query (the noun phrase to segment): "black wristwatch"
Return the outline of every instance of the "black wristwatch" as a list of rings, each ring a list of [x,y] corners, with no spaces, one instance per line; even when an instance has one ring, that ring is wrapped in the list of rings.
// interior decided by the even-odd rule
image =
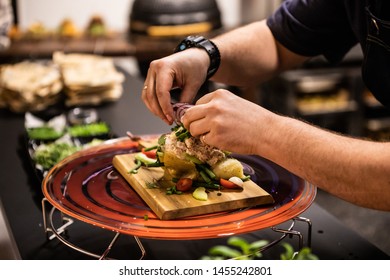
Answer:
[[[211,41],[207,39],[202,36],[187,36],[175,49],[175,53],[180,52],[187,49],[195,47],[204,49],[208,54],[210,59],[210,65],[208,69],[207,76],[207,80],[213,76],[218,69],[220,64],[221,58],[219,50],[217,46]]]

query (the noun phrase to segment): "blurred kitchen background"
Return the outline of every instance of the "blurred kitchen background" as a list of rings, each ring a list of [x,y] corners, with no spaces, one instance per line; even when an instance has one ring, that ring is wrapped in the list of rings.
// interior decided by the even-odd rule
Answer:
[[[33,1],[25,0],[14,0],[17,6],[18,22],[22,29],[27,28],[32,24],[38,21],[42,22],[47,28],[55,29],[63,18],[71,18],[78,27],[86,26],[91,15],[98,14],[105,18],[108,26],[112,29],[120,31],[126,31],[128,27],[128,18],[134,0],[118,0],[109,2],[106,0],[89,0],[79,1],[75,0],[63,1],[37,0]],[[280,4],[281,0],[217,0],[220,9],[222,14],[222,19],[224,26],[230,27],[238,25],[246,21],[251,21],[264,18]],[[181,2],[179,0],[174,2]]]
[[[72,0],[62,1],[40,0],[13,0],[12,4],[13,8],[13,25],[8,34],[10,41],[0,52],[0,64],[14,64],[26,60],[50,59],[55,51],[83,53],[119,58],[126,58],[125,62],[121,59],[119,63],[121,68],[133,75],[144,75],[150,60],[169,54],[184,35],[198,33],[211,37],[226,30],[257,20],[264,19],[280,5],[281,0],[220,0],[216,1],[219,14],[198,11],[198,21],[187,22],[193,15],[182,16],[175,18],[178,28],[167,29],[161,28],[152,29],[158,33],[151,33],[150,25],[156,25],[157,18],[162,26],[167,22],[172,24],[172,14],[164,17],[152,17],[169,5],[170,12],[175,8],[179,14],[198,1],[114,0]],[[330,65],[321,57],[315,58],[299,69],[287,72],[257,88],[243,90],[231,88],[244,97],[278,112],[306,120],[322,127],[354,136],[363,137],[381,141],[390,141],[390,113],[372,98],[371,94],[363,85],[360,75],[361,53],[357,47],[351,51],[339,66]],[[319,191],[316,201],[344,223],[390,255],[390,244],[388,236],[390,221],[389,213],[361,208],[345,202]],[[7,107],[6,102],[0,103],[1,107]],[[228,86],[214,84],[210,87]],[[199,24],[205,22],[210,24],[206,25]],[[139,2],[136,10],[135,2]],[[140,14],[132,14],[135,10]]]

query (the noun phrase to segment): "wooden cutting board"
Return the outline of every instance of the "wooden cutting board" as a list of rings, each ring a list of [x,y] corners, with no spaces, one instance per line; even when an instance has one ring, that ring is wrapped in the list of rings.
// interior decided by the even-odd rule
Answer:
[[[129,174],[129,172],[135,165],[134,158],[136,154],[124,154],[114,156],[112,164],[161,220],[168,220],[197,215],[206,214],[272,203],[274,202],[272,196],[252,181],[246,181],[242,191],[225,190],[221,191],[215,190],[208,192],[208,201],[201,201],[197,200],[192,196],[192,192],[185,193],[178,195],[166,195],[166,188],[174,186],[172,182],[162,180],[164,172],[163,168],[159,167],[148,168],[142,167],[139,169],[137,174]]]

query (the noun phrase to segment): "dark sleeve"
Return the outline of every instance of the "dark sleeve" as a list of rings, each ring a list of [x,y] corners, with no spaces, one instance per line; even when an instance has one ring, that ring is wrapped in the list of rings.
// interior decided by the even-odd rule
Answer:
[[[330,62],[335,63],[340,61],[344,56],[357,42],[348,20],[348,14],[346,11],[345,1],[339,0],[286,0],[274,14],[267,19],[267,23],[276,40],[278,41],[288,49],[300,55],[312,57],[310,56],[324,55]]]

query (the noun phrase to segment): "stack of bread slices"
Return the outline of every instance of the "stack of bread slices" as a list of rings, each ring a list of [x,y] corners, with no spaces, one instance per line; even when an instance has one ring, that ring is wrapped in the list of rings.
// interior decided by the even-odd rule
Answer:
[[[49,106],[58,102],[63,85],[61,79],[61,75],[58,68],[51,62],[46,64],[26,61],[14,64],[8,64],[0,66],[0,107],[5,107],[15,112],[37,111],[41,111],[45,109]]]
[[[63,81],[66,98],[66,106],[98,105],[104,102],[114,101],[120,98],[123,91],[122,84],[125,76],[116,69],[112,58],[89,54],[81,54],[77,53],[65,54],[61,52],[57,52],[53,54],[53,60],[55,64],[59,66]]]

